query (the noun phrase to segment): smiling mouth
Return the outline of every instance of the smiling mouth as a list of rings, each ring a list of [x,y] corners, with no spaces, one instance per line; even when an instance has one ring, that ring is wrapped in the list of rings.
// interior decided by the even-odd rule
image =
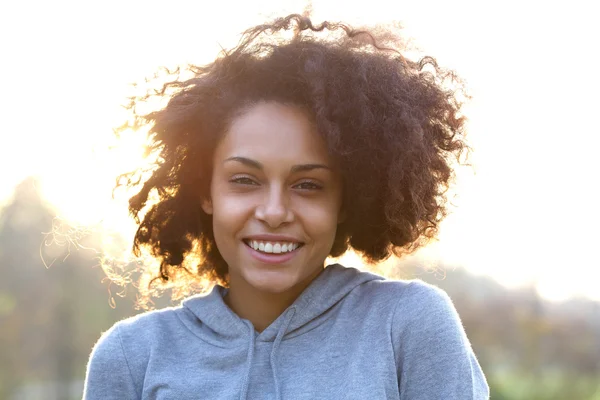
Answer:
[[[245,245],[261,253],[268,254],[285,254],[293,252],[303,247],[304,243],[296,242],[282,242],[260,241],[256,240],[244,239],[243,241]]]

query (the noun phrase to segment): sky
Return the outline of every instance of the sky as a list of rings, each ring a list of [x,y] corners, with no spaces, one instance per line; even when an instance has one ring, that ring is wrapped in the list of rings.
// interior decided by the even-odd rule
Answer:
[[[596,68],[599,57],[596,38],[600,37],[593,1],[522,1],[484,2],[471,0],[414,2],[377,0],[362,3],[322,1],[312,2],[314,20],[339,20],[356,25],[400,21],[406,39],[424,54],[435,56],[442,66],[453,68],[466,82],[473,99],[465,110],[469,120],[469,141],[474,150],[470,160],[474,168],[459,168],[453,214],[441,225],[440,240],[423,251],[426,260],[464,266],[474,273],[488,275],[508,286],[533,285],[548,299],[559,300],[575,295],[600,299],[600,260],[594,251],[599,240],[598,179],[597,150],[600,144],[598,117],[600,84]],[[91,2],[61,1],[0,2],[0,132],[3,150],[0,159],[0,203],[9,200],[13,187],[27,176],[38,175],[41,195],[57,208],[59,217],[82,224],[99,224],[116,232],[131,232],[133,225],[127,218],[123,200],[110,200],[115,176],[139,162],[141,138],[132,137],[115,152],[106,149],[115,142],[110,129],[124,121],[121,106],[132,82],[139,82],[162,66],[209,62],[220,48],[235,45],[241,31],[270,17],[304,10],[305,1],[261,0],[250,2],[219,2],[207,7],[203,1],[113,1]]]

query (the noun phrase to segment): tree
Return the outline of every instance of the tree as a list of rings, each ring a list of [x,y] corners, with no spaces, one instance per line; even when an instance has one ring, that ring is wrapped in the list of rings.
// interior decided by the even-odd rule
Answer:
[[[117,320],[134,313],[133,301],[125,302],[115,309],[110,307],[106,281],[102,284],[104,274],[97,264],[97,252],[77,246],[79,239],[88,247],[95,248],[94,234],[70,228],[55,217],[54,211],[38,196],[34,179],[27,179],[16,188],[12,201],[0,213],[0,265],[3,278],[0,283],[0,340],[2,347],[0,354],[0,398],[8,398],[18,387],[35,382],[51,382],[55,393],[45,393],[44,399],[69,399],[68,387],[72,380],[83,379],[87,359],[94,343],[103,331],[107,329]]]

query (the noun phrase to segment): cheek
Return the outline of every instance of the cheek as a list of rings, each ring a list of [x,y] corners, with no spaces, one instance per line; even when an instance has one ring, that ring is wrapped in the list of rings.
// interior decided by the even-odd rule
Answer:
[[[240,207],[236,207],[231,201],[219,201],[214,203],[213,222],[213,232],[216,245],[221,255],[225,261],[230,267],[238,264],[237,256],[239,247],[241,243],[238,239],[239,232],[243,229],[246,219]]]
[[[315,239],[319,238],[321,240],[332,241],[337,229],[338,211],[338,207],[333,202],[327,202],[324,204],[306,204],[298,208],[298,215],[302,221],[307,233]]]
[[[226,192],[215,190],[212,197],[213,205],[213,229],[215,236],[234,235],[243,228],[251,212],[250,203],[241,196],[229,195]]]

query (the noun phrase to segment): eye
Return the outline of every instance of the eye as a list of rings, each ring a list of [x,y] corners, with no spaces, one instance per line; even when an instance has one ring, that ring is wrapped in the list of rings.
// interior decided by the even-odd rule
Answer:
[[[248,177],[243,176],[241,177],[233,177],[229,182],[240,185],[258,185],[258,183],[252,179]]]
[[[310,181],[305,181],[293,186],[296,188],[303,190],[319,190],[323,189],[323,186],[317,183]]]

